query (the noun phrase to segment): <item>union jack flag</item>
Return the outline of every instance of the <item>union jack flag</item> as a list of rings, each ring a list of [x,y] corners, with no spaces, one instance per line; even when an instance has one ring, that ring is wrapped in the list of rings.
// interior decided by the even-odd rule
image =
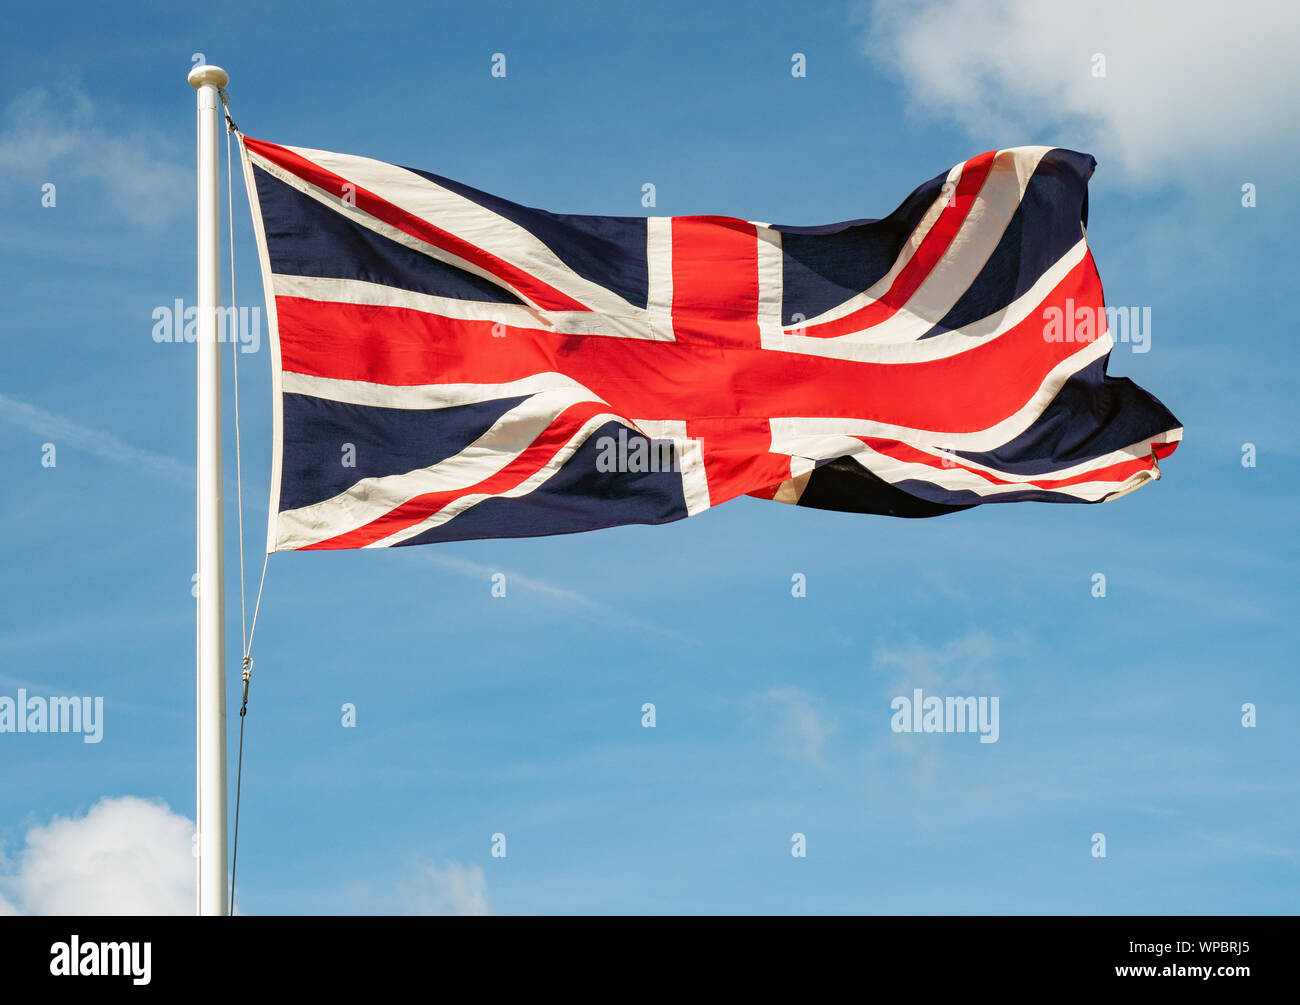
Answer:
[[[781,226],[720,216],[622,217],[563,215],[527,208],[432,174],[370,159],[241,138],[267,299],[275,384],[274,459],[268,550],[333,549],[553,534],[679,519],[743,495],[826,509],[910,517],[937,515],[990,501],[1102,502],[1159,477],[1158,461],[1175,450],[1183,430],[1164,405],[1128,380],[1106,375],[1112,339],[1085,229],[1091,156],[1057,148],[1024,147],[981,154],[924,183],[885,218],[814,227]],[[1052,312],[1068,315],[1068,332],[1053,331]]]

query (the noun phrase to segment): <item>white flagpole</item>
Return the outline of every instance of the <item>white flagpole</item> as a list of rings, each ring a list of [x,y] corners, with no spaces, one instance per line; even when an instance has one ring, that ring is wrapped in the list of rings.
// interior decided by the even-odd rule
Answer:
[[[197,243],[198,281],[197,380],[198,624],[197,751],[198,915],[227,915],[227,835],[225,629],[224,606],[221,364],[218,318],[220,299],[220,264],[218,151],[221,101],[218,90],[228,83],[228,73],[215,65],[196,65],[187,78],[197,92],[197,170],[198,184]]]

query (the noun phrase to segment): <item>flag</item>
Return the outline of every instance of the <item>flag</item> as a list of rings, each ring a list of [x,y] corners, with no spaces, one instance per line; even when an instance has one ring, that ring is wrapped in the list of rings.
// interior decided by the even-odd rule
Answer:
[[[266,293],[274,378],[274,445],[268,550],[336,549],[553,534],[677,520],[743,495],[826,509],[909,517],[932,516],[995,501],[1102,502],[1159,477],[1159,463],[1181,440],[1180,424],[1160,402],[1127,379],[1106,375],[1113,335],[1085,231],[1091,156],[1058,148],[1026,147],[983,153],[922,184],[886,218],[812,227],[783,226],[722,216],[622,217],[559,214],[528,208],[433,174],[371,159],[241,138]]]

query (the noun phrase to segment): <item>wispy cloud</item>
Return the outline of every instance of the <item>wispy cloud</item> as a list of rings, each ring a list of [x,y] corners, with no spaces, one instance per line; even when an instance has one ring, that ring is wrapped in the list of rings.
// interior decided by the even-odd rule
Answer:
[[[1300,866],[1300,853],[1295,848],[1262,842],[1252,835],[1213,832],[1200,828],[1193,831],[1193,836],[1222,851],[1225,857],[1244,860],[1272,859],[1284,862],[1293,867]]]
[[[417,913],[425,915],[481,916],[492,914],[487,898],[485,871],[481,866],[467,866],[455,861],[448,861],[440,865],[434,862],[427,862],[420,866],[407,892]]]
[[[826,768],[825,750],[827,742],[839,730],[835,716],[822,699],[798,687],[774,687],[752,698],[750,704],[757,709],[776,714],[773,726],[774,736],[783,754],[790,759],[820,768]]]
[[[913,639],[906,642],[878,647],[873,654],[872,667],[881,677],[880,696],[871,711],[872,734],[877,737],[866,755],[868,770],[878,772],[887,755],[901,755],[910,766],[916,783],[928,788],[938,783],[951,753],[940,744],[918,741],[916,734],[895,734],[886,726],[893,714],[890,702],[897,696],[911,697],[917,687],[927,696],[993,696],[999,694],[999,667],[1014,652],[1026,645],[1024,638],[996,639],[983,632],[976,631],[941,642],[929,642]]]
[[[86,426],[7,395],[0,394],[0,421],[21,427],[54,444],[57,450],[67,447],[87,452],[113,462],[134,466],[139,470],[179,485],[192,486],[195,480],[194,468],[170,456],[132,446],[101,430]]]
[[[113,130],[97,124],[94,104],[85,94],[75,91],[56,94],[38,87],[21,95],[8,105],[0,132],[0,178],[11,183],[34,184],[55,183],[57,191],[60,186],[91,185],[97,193],[96,199],[79,199],[83,205],[101,201],[122,217],[147,226],[161,225],[192,205],[192,171],[186,167],[176,140],[143,123]]]
[[[878,63],[899,75],[918,107],[951,117],[988,146],[1046,142],[1087,150],[1139,177],[1185,182],[1197,175],[1188,167],[1212,158],[1231,163],[1258,163],[1261,155],[1295,147],[1294,96],[1300,89],[1300,63],[1294,59],[1294,40],[1300,33],[1300,6],[1263,0],[1239,0],[1226,21],[1224,5],[1210,0],[1187,0],[1176,7],[1119,0],[1094,0],[1086,5],[1055,0],[881,0],[862,11],[869,24],[863,47]],[[1097,56],[1104,58],[1104,77],[1097,74]]]
[[[1011,646],[1005,641],[999,641],[984,632],[975,632],[941,643],[929,643],[913,640],[905,643],[878,647],[873,654],[873,667],[886,675],[886,681],[882,690],[887,695],[910,694],[912,689],[919,687],[929,694],[990,693],[997,679],[997,664]]]
[[[619,609],[576,591],[539,578],[459,557],[440,553],[434,549],[424,548],[418,552],[418,560],[486,584],[490,583],[492,575],[500,573],[506,575],[507,589],[519,588],[550,600],[561,606],[568,612],[607,626],[627,628],[682,643],[690,642],[687,637],[671,628],[631,616]]]

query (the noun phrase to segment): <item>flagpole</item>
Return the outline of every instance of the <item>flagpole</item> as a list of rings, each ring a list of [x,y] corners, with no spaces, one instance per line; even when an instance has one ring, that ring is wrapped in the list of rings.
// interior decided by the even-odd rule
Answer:
[[[221,359],[217,312],[220,304],[219,166],[220,89],[229,81],[225,70],[207,64],[193,67],[187,79],[197,92],[197,203],[197,478],[198,542],[197,793],[198,915],[227,915],[227,822],[225,643],[223,544]]]

